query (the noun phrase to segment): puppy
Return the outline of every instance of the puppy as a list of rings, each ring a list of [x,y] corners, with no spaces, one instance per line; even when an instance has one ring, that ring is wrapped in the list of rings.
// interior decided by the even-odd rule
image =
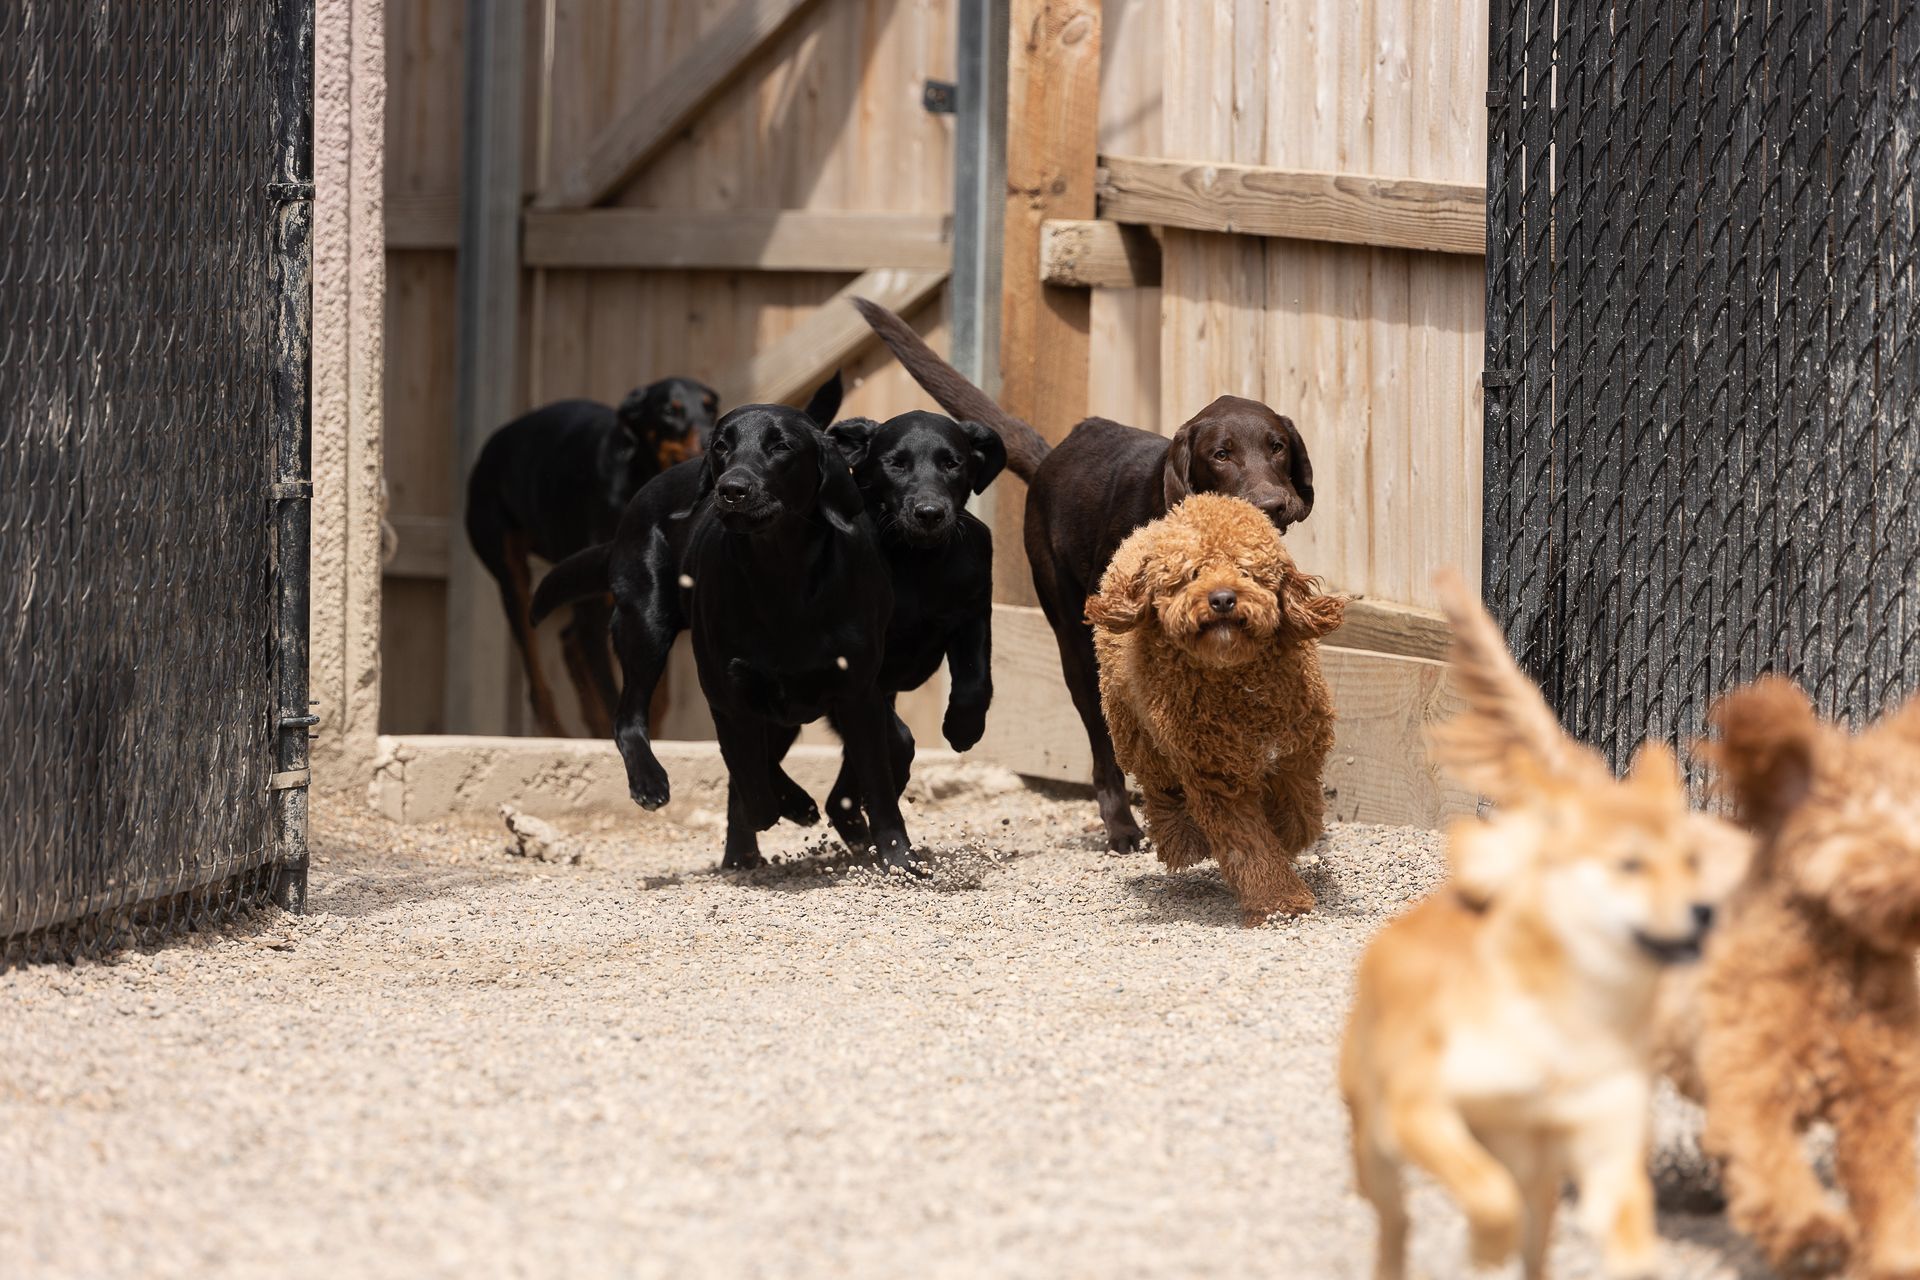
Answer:
[[[876,848],[889,863],[911,869],[914,858],[898,805],[890,758],[887,698],[877,683],[893,601],[888,569],[845,460],[805,412],[774,404],[732,410],[716,424],[706,456],[678,465],[645,485],[626,510],[611,546],[584,552],[556,566],[535,595],[535,616],[608,582],[616,599],[612,634],[624,677],[615,735],[627,769],[631,797],[645,809],[658,809],[670,799],[670,781],[652,749],[645,712],[677,632],[687,628],[730,781],[724,869],[761,866],[756,834],[783,817],[805,824],[818,820],[818,809],[778,766],[801,726],[825,715],[842,738]]]
[[[1175,871],[1213,857],[1241,905],[1245,925],[1258,925],[1274,912],[1297,914],[1312,909],[1314,898],[1291,864],[1323,831],[1322,767],[1333,742],[1333,709],[1313,641],[1340,625],[1345,600],[1319,593],[1316,580],[1299,573],[1266,515],[1242,499],[1196,494],[1124,540],[1085,612],[1095,631],[1102,705],[1120,763],[1137,779],[1145,795],[1148,827],[1162,862]]]
[[[892,709],[895,694],[923,685],[947,661],[951,687],[942,733],[955,751],[967,751],[981,739],[991,698],[992,539],[988,527],[965,510],[968,495],[982,493],[1005,466],[1005,446],[990,428],[925,412],[910,412],[881,423],[859,417],[832,424],[827,433],[848,461],[887,560],[894,601],[878,683]],[[850,761],[845,761],[828,799],[828,818],[848,846],[859,849],[871,839]],[[903,791],[909,778],[914,746],[911,732],[896,715],[891,717],[894,778]]]
[[[1676,1082],[1706,1106],[1705,1150],[1722,1160],[1732,1222],[1757,1240],[1778,1269],[1789,1275],[1830,1275],[1846,1267],[1875,1280],[1920,1277],[1920,1205],[1916,1205],[1915,1122],[1920,1110],[1920,997],[1914,955],[1920,947],[1920,699],[1908,703],[1855,736],[1819,721],[1805,695],[1785,678],[1767,677],[1722,699],[1709,716],[1719,739],[1706,748],[1742,821],[1759,840],[1747,876],[1730,900],[1695,981],[1664,1007],[1672,1019],[1661,1028]],[[1822,1118],[1836,1129],[1836,1169],[1852,1215],[1837,1210],[1801,1155],[1800,1134]]]
[[[717,393],[692,379],[670,378],[633,390],[616,409],[588,399],[563,400],[532,411],[499,428],[484,446],[469,476],[465,523],[472,550],[495,578],[524,669],[535,718],[542,735],[561,736],[564,731],[532,644],[530,555],[553,563],[611,537],[626,504],[648,479],[697,452],[717,413]],[[616,695],[604,637],[609,611],[601,598],[580,601],[563,636],[563,654],[590,730],[597,735],[611,732],[611,711]]]
[[[1377,1278],[1395,1280],[1404,1274],[1407,1231],[1400,1167],[1409,1160],[1435,1176],[1467,1213],[1475,1263],[1498,1265],[1519,1245],[1528,1280],[1542,1277],[1552,1221],[1564,1178],[1578,1186],[1581,1217],[1602,1246],[1607,1276],[1652,1276],[1657,1264],[1652,1191],[1647,1172],[1651,1016],[1662,966],[1696,953],[1712,915],[1700,892],[1697,867],[1703,842],[1731,835],[1718,820],[1690,812],[1674,756],[1663,744],[1645,745],[1625,781],[1616,781],[1598,755],[1566,736],[1539,694],[1512,663],[1497,627],[1454,575],[1440,583],[1454,633],[1454,676],[1466,710],[1432,735],[1438,760],[1501,806],[1488,820],[1460,820],[1449,832],[1450,881],[1378,934],[1361,961],[1340,1061],[1341,1090],[1349,1110],[1358,1185],[1378,1214]]]
[[[1135,529],[1162,516],[1188,494],[1219,493],[1245,499],[1260,509],[1279,533],[1308,517],[1314,503],[1312,466],[1304,441],[1290,419],[1255,401],[1228,395],[1214,400],[1168,438],[1097,417],[1082,422],[1055,448],[1030,425],[1008,413],[932,351],[898,315],[864,299],[853,300],[860,313],[918,383],[949,413],[988,424],[1006,443],[1009,470],[1029,485],[1025,510],[1025,547],[1037,595],[1056,639],[1065,680],[1087,733],[1093,761],[1095,791],[1110,847],[1119,853],[1137,849],[1142,834],[1128,804],[1125,780],[1101,712],[1097,659],[1084,608],[1121,542]]]

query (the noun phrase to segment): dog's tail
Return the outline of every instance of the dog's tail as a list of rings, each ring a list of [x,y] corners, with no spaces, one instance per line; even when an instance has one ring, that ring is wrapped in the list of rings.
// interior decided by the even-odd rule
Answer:
[[[1464,707],[1458,715],[1428,732],[1437,760],[1462,782],[1499,802],[1537,793],[1543,784],[1610,781],[1612,774],[1598,754],[1566,734],[1536,686],[1519,670],[1496,623],[1457,573],[1447,569],[1436,577],[1444,611],[1453,629],[1452,678]]]
[[[912,327],[893,311],[866,299],[855,297],[852,301],[865,320],[917,382],[949,414],[960,419],[980,422],[996,431],[1006,448],[1008,469],[1024,481],[1030,481],[1052,446],[1028,423],[1012,415],[927,346]]]
[[[611,589],[609,564],[612,543],[594,545],[572,555],[558,563],[541,579],[534,593],[530,610],[530,621],[536,625],[560,606],[606,593]]]

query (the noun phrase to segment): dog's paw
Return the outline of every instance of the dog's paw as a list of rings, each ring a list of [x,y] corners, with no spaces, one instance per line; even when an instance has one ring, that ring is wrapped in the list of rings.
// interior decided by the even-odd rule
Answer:
[[[885,865],[890,869],[897,869],[915,878],[925,878],[930,874],[904,834],[882,838],[878,843],[878,850]]]
[[[944,738],[955,752],[966,752],[979,743],[984,734],[986,719],[985,708],[951,708],[945,717],[942,729]]]
[[[751,850],[729,850],[724,853],[720,866],[722,870],[752,870],[766,866],[765,859],[756,848]]]
[[[789,777],[782,775],[775,780],[776,798],[781,818],[800,826],[805,827],[817,824],[821,816],[820,809],[810,796]]]
[[[1469,1252],[1472,1263],[1477,1267],[1488,1268],[1503,1265],[1518,1247],[1521,1217],[1517,1197],[1511,1206],[1501,1205],[1498,1211],[1484,1212],[1469,1218]]]
[[[1833,1276],[1844,1272],[1852,1252],[1852,1227],[1846,1217],[1829,1209],[1822,1208],[1808,1213],[1772,1235],[1770,1251],[1777,1269],[1784,1275],[1795,1279]]]
[[[871,831],[865,815],[858,803],[850,795],[842,794],[829,795],[827,818],[836,835],[849,850],[858,852],[867,848],[873,843]]]
[[[630,798],[644,809],[652,811],[662,808],[669,802],[671,793],[669,779],[664,769],[654,759],[638,763],[629,769],[629,784]]]

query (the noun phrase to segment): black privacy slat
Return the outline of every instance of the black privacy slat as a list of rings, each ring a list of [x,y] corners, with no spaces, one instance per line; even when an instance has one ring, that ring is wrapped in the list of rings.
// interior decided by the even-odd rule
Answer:
[[[1600,3],[1595,0],[1493,0],[1489,113],[1485,590],[1522,658],[1573,732],[1623,762],[1644,736],[1684,742],[1700,735],[1713,696],[1766,670],[1790,673],[1826,712],[1859,722],[1920,685],[1920,432],[1917,428],[1916,165],[1920,163],[1920,6],[1906,3]]]

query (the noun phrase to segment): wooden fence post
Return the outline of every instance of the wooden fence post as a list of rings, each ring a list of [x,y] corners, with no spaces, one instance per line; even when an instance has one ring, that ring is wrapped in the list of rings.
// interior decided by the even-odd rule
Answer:
[[[1101,25],[1099,0],[1010,0],[1006,168],[1007,188],[1003,238],[999,400],[1013,413],[1028,420],[1049,439],[1057,440],[1087,414],[1090,300],[1087,290],[1042,284],[1039,269],[1042,223],[1049,219],[1092,218],[1095,213]],[[997,482],[995,533],[997,598],[1006,603],[1031,604],[1035,599],[1022,543],[1024,486],[1009,476]]]

